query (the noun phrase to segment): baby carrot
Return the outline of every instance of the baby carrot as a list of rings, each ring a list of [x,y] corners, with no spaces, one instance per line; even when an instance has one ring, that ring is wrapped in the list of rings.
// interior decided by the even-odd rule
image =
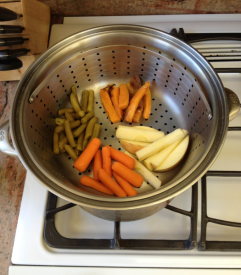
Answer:
[[[131,121],[132,123],[133,118],[137,108],[140,101],[143,97],[147,91],[148,87],[150,86],[150,82],[146,82],[134,95],[131,100],[129,105],[126,111],[124,120],[130,123]]]
[[[86,148],[74,163],[74,167],[81,172],[85,171],[96,153],[101,144],[101,141],[97,138],[93,138]]]
[[[113,175],[118,184],[119,184],[129,197],[130,196],[134,196],[138,194],[136,190],[124,179],[121,177],[115,172],[113,172]]]
[[[115,149],[110,146],[106,146],[104,147],[108,147],[110,151],[110,155],[112,159],[119,162],[123,164],[129,168],[133,170],[135,166],[135,160],[132,158],[128,156],[128,158],[126,158],[127,155]],[[102,149],[103,151],[103,148]]]
[[[102,156],[103,164],[103,168],[107,173],[110,177],[112,177],[111,162],[111,156],[110,149],[107,147],[103,147],[102,150]]]
[[[112,170],[115,172],[124,179],[135,187],[140,187],[143,182],[143,177],[134,171],[130,169],[121,163],[119,162],[115,162],[112,166]]]
[[[101,89],[100,94],[101,100],[105,110],[106,110],[107,113],[109,118],[112,123],[120,122],[121,119],[120,118],[117,114],[115,109],[112,104],[110,97],[107,90],[106,91],[107,87],[106,89]]]
[[[120,88],[119,101],[119,108],[123,110],[124,110],[128,107],[129,101],[129,92],[127,86],[124,84],[120,84]]]
[[[94,157],[93,173],[93,175],[95,180],[99,181],[98,175],[98,171],[101,167],[102,169],[102,160],[101,151],[99,150],[98,149]]]
[[[120,197],[125,197],[127,196],[124,190],[108,175],[105,170],[101,169],[99,169],[98,172],[98,176],[100,181],[117,196]]]
[[[147,91],[143,98],[143,103],[144,107],[143,116],[144,119],[148,119],[150,115],[151,111],[151,95],[149,87],[148,87]]]
[[[113,195],[114,193],[104,185],[103,184],[99,182],[94,179],[93,179],[88,176],[84,175],[80,180],[80,181],[83,185],[88,186],[97,190],[103,193],[104,193],[108,194]]]
[[[113,85],[111,92],[111,98],[112,102],[117,114],[120,118],[121,120],[123,117],[123,111],[119,106],[119,99],[120,89],[118,87],[114,86]]]

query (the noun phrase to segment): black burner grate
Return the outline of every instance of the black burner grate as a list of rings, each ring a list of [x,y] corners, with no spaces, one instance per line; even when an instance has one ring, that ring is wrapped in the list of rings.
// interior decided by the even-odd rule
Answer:
[[[88,239],[84,238],[78,239],[74,239],[66,238],[60,235],[56,229],[54,220],[57,213],[75,206],[75,204],[71,203],[61,207],[56,208],[57,196],[49,192],[46,213],[45,217],[44,232],[44,238],[47,244],[52,247],[57,248],[64,249],[122,249],[145,250],[185,250],[192,249],[196,246],[197,234],[197,221],[198,199],[198,192],[197,183],[192,187],[191,204],[191,211],[187,211],[171,206],[167,206],[166,208],[174,212],[190,217],[191,222],[190,225],[190,234],[188,240],[164,240],[154,239],[156,240],[148,239],[125,239],[121,238],[120,225],[119,221],[114,223],[114,235],[112,239]]]
[[[225,251],[241,251],[241,241],[207,241],[206,237],[207,233],[207,225],[210,221],[210,223],[219,224],[224,226],[239,227],[241,228],[241,223],[231,222],[212,218],[207,216],[207,177],[241,177],[241,171],[208,171],[205,176],[202,177],[201,183],[202,197],[201,201],[202,205],[201,224],[201,236],[199,244],[198,249],[202,251],[208,250]],[[231,131],[241,131],[241,127],[229,127],[228,130]]]

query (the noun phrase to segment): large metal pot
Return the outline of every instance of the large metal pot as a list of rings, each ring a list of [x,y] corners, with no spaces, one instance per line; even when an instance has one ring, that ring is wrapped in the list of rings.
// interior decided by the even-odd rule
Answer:
[[[141,219],[155,213],[166,206],[174,197],[191,186],[205,173],[215,160],[222,147],[226,135],[230,111],[232,119],[237,113],[240,105],[237,96],[229,90],[225,90],[222,83],[210,64],[191,46],[167,33],[145,27],[129,25],[112,25],[92,29],[77,33],[56,44],[41,55],[29,68],[20,81],[12,105],[10,122],[12,139],[16,150],[13,150],[8,143],[8,123],[3,124],[0,133],[0,149],[11,155],[17,155],[28,171],[32,173],[39,182],[56,195],[79,205],[88,212],[103,219],[119,221],[129,221]],[[81,175],[72,167],[73,163],[66,155],[56,156],[52,153],[52,136],[55,125],[54,119],[58,109],[69,105],[68,95],[72,85],[77,85],[78,96],[83,89],[93,89],[95,93],[95,111],[102,125],[100,137],[103,145],[110,144],[116,148],[121,148],[118,141],[115,137],[115,129],[118,124],[111,124],[102,108],[99,93],[100,88],[110,83],[126,83],[135,74],[140,74],[143,80],[151,80],[151,88],[153,100],[152,114],[149,120],[139,123],[157,128],[168,133],[177,128],[187,129],[190,134],[190,144],[185,159],[175,168],[168,172],[156,174],[163,181],[162,188],[133,197],[121,198],[104,195],[84,186],[77,188]],[[92,173],[87,170],[86,174]]]

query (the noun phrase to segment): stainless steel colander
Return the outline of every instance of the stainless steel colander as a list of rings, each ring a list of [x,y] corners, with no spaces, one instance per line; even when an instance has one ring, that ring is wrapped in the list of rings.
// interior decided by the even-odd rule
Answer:
[[[25,166],[44,186],[57,195],[82,206],[85,210],[97,216],[111,220],[134,220],[146,217],[156,212],[167,205],[171,198],[189,187],[206,172],[215,159],[222,146],[227,130],[229,113],[227,101],[221,81],[211,66],[195,49],[178,39],[166,33],[157,30],[139,26],[127,25],[111,25],[92,29],[75,34],[53,46],[32,64],[19,83],[12,107],[11,130],[14,145],[18,155]],[[82,89],[93,89],[95,93],[94,111],[99,120],[101,127],[100,138],[103,145],[111,145],[115,148],[124,151],[115,135],[117,126],[126,122],[111,124],[101,103],[99,92],[101,88],[111,83],[119,84],[128,82],[137,73],[145,81],[151,80],[152,112],[149,120],[141,120],[139,125],[151,126],[167,134],[178,128],[186,129],[190,134],[190,144],[185,159],[175,168],[167,172],[155,174],[163,183],[160,189],[134,197],[120,198],[106,195],[87,187],[80,185],[79,180],[84,173],[79,173],[73,166],[73,161],[66,154],[54,155],[52,151],[52,138],[58,109],[70,107],[69,96],[72,85],[76,85],[80,101]],[[235,94],[230,92],[231,101],[238,106],[238,100]],[[91,166],[85,174],[92,175]]]

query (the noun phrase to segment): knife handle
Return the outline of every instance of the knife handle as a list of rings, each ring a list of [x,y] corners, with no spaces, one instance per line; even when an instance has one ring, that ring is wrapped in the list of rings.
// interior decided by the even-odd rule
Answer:
[[[23,44],[25,40],[26,41],[30,39],[19,37],[12,37],[10,38],[0,38],[0,47],[2,46],[6,46],[19,45]]]
[[[22,49],[6,50],[0,50],[0,60],[9,60],[9,59],[17,57],[26,55],[30,50],[23,48]]]
[[[23,16],[19,14],[18,14],[13,11],[3,7],[0,7],[0,21],[8,21],[15,20],[21,17]]]
[[[16,58],[11,58],[13,59],[5,60],[0,60],[0,71],[6,71],[20,69],[23,65],[22,61]]]
[[[16,33],[23,33],[21,32],[25,29],[23,27],[15,25],[0,25],[0,34]]]

